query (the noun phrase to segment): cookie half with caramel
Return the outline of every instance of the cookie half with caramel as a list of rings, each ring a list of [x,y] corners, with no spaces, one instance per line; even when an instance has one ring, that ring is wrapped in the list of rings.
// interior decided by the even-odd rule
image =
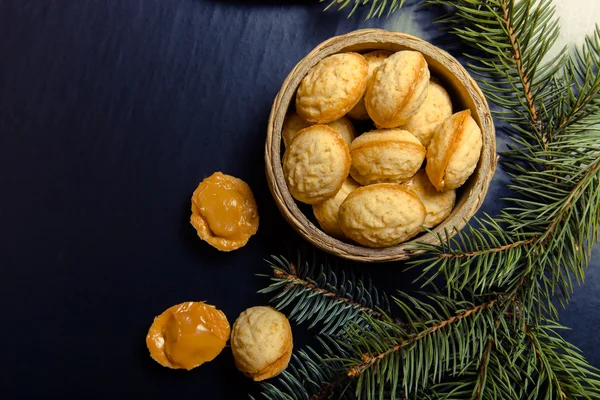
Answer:
[[[170,307],[155,318],[147,334],[146,343],[152,358],[163,366],[175,369],[185,369],[190,370],[212,360],[221,353],[227,342],[230,334],[230,328],[229,323],[224,313],[213,306],[200,302],[186,302]]]
[[[239,178],[217,172],[202,181],[195,190],[192,197],[192,214],[190,220],[191,224],[195,227],[200,238],[221,251],[231,251],[243,247],[258,230],[259,220],[257,205],[250,187]]]

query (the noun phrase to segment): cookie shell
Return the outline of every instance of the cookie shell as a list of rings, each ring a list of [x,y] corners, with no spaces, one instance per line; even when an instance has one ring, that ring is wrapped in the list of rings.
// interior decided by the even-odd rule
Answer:
[[[258,306],[247,309],[234,322],[231,333],[230,344],[236,367],[242,372],[256,381],[261,381],[276,376],[288,367],[293,347],[293,338],[290,324],[285,315],[270,307]]]
[[[419,109],[401,129],[407,130],[420,140],[422,144],[427,148],[435,131],[444,120],[452,115],[453,111],[453,105],[449,94],[439,82],[432,77],[429,83],[427,95],[423,103]]]
[[[282,133],[282,139],[286,148],[289,144],[295,138],[299,131],[312,125],[314,125],[305,120],[295,111],[292,111],[287,114],[283,124]]]
[[[415,114],[426,98],[429,84],[430,74],[426,60],[422,54],[415,51],[406,50],[397,52],[390,56],[374,71],[373,76],[368,82],[365,97],[365,104],[368,114],[378,128],[391,128],[398,127],[404,124]]]
[[[335,54],[321,60],[313,67],[309,71],[300,84],[296,96],[296,110],[301,117],[309,122],[323,124],[334,121],[342,117],[355,106],[364,94],[367,83],[368,64],[364,57],[357,53],[347,53]]]
[[[383,62],[386,59],[393,53],[388,51],[380,50],[376,50],[363,55],[367,61],[368,65],[368,69],[367,80],[370,80],[376,68],[380,66]],[[364,101],[364,95],[353,109],[348,112],[347,116],[354,119],[361,120],[368,120],[369,116]]]
[[[198,237],[220,251],[229,252],[245,246],[251,237],[257,233],[259,225],[258,207],[251,189],[247,183],[240,179],[220,172],[215,172],[200,183],[193,193],[191,201],[191,210],[190,223],[196,229]],[[235,236],[220,236],[218,231],[211,225],[211,221],[223,222],[223,218],[215,218],[206,208],[203,200],[203,192],[214,183],[228,192],[227,201],[217,203],[225,210],[238,208],[243,211],[234,219],[237,227]]]
[[[377,248],[389,247],[406,241],[421,231],[421,227],[426,215],[426,209],[419,197],[396,184],[382,183],[361,187],[349,194],[340,207],[339,218],[340,227],[347,237],[366,247]]]
[[[350,165],[350,154],[347,144],[339,133],[327,125],[315,125],[304,129],[295,137],[285,151],[283,159],[283,170],[285,179],[291,194],[296,200],[308,204],[317,204],[326,200],[336,194],[348,176]]]
[[[456,197],[456,190],[450,190],[443,192],[439,192],[430,182],[425,170],[420,170],[417,174],[407,181],[401,184],[402,186],[418,196],[424,204],[427,214],[424,221],[423,226],[427,228],[433,228],[449,216],[454,208]]]
[[[304,128],[315,125],[302,119],[295,111],[291,111],[285,118],[282,131],[282,138],[284,142],[284,146],[289,146],[289,144],[298,134]],[[335,121],[325,124],[340,133],[342,137],[349,147],[356,136],[356,132],[350,120],[345,117],[343,117]]]
[[[472,118],[470,110],[466,110],[454,114],[445,120],[435,132],[427,151],[427,156],[426,172],[432,184],[440,191],[455,189],[463,185],[473,172],[480,157],[482,146],[482,133],[476,121]]]
[[[319,204],[313,205],[313,212],[319,224],[324,232],[338,239],[344,239],[345,236],[338,223],[339,211],[340,206],[342,203],[350,193],[361,186],[351,178],[349,176],[344,183],[341,188],[335,196]]]
[[[400,183],[412,177],[421,167],[425,157],[426,149],[410,132],[398,129],[379,129],[362,134],[353,141],[350,147],[350,151],[352,163],[350,170],[351,176],[358,182],[363,185],[388,182],[395,183]]]

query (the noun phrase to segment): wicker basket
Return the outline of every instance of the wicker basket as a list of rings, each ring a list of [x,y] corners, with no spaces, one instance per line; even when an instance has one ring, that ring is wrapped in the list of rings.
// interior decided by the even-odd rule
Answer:
[[[274,102],[269,120],[265,152],[266,173],[269,186],[276,203],[284,217],[304,238],[317,247],[339,257],[364,262],[380,262],[406,259],[415,252],[410,250],[412,242],[437,243],[436,237],[427,233],[423,233],[407,242],[391,247],[379,249],[369,248],[340,241],[324,233],[311,219],[310,208],[300,211],[302,206],[293,199],[288,189],[283,175],[281,159],[283,150],[281,133],[285,116],[294,101],[297,88],[309,69],[322,59],[333,54],[352,51],[362,53],[374,50],[396,51],[409,49],[421,52],[427,60],[432,75],[440,80],[451,96],[456,110],[470,109],[475,120],[481,127],[483,135],[482,153],[475,171],[461,188],[457,190],[457,198],[455,207],[448,218],[434,228],[434,232],[443,233],[445,229],[450,236],[456,234],[477,211],[483,202],[496,166],[497,157],[494,125],[487,102],[478,86],[456,59],[438,48],[418,38],[405,34],[376,29],[366,29],[351,32],[347,34],[329,39],[318,46],[296,65],[285,80]]]

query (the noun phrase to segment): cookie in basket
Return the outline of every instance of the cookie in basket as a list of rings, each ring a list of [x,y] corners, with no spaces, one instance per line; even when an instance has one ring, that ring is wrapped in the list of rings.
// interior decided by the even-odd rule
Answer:
[[[357,189],[361,186],[351,178],[349,176],[344,183],[341,188],[335,196],[321,203],[313,205],[313,213],[323,231],[331,236],[340,239],[344,239],[345,236],[338,223],[339,215],[339,209],[342,203],[352,191]]]
[[[452,115],[453,111],[453,107],[451,99],[448,93],[440,83],[432,77],[429,83],[427,95],[424,102],[418,110],[401,129],[407,130],[420,140],[424,147],[428,146],[435,131],[444,120]]]
[[[314,125],[303,119],[299,116],[297,112],[293,111],[286,115],[283,125],[282,134],[283,143],[286,148],[302,129]],[[354,139],[356,135],[354,127],[348,118],[343,117],[335,121],[326,124],[340,133],[345,141],[349,146]]]
[[[350,52],[332,55],[323,59],[310,69],[306,76],[302,79],[296,95],[296,110],[301,117],[309,122],[323,124],[335,121],[343,116],[355,106],[364,94],[367,84],[368,64],[364,57],[357,53]]]
[[[300,131],[285,151],[283,159],[283,173],[290,193],[296,200],[308,204],[316,204],[324,201],[333,196],[338,192],[348,175],[350,167],[350,155],[348,147],[341,135],[334,129],[326,125],[314,125]]]
[[[430,182],[425,170],[420,170],[417,174],[407,181],[401,184],[403,187],[415,194],[420,198],[424,205],[427,213],[424,221],[423,226],[427,228],[431,228],[436,226],[450,215],[454,207],[456,198],[456,190],[450,190],[443,192],[439,192]]]
[[[361,187],[349,194],[340,207],[339,216],[340,227],[347,237],[364,246],[374,248],[379,248],[391,246],[404,242],[414,236],[422,230],[421,226],[426,216],[426,209],[418,196],[403,188],[398,184],[382,183]]]
[[[481,153],[482,145],[482,133],[476,121],[472,118],[470,110],[466,110],[457,113],[446,119],[435,132],[427,151],[427,157],[426,172],[432,184],[440,191],[455,189],[463,185],[475,169]]]
[[[368,69],[367,80],[370,80],[376,68],[380,66],[383,62],[386,59],[393,53],[388,51],[382,50],[376,50],[363,55],[367,61],[368,65]],[[348,112],[347,116],[359,120],[368,120],[369,116],[364,102],[364,95],[353,109]]]
[[[405,124],[415,114],[426,98],[429,84],[430,74],[426,60],[420,52],[407,50],[397,52],[388,57],[375,71],[367,86],[365,97],[365,104],[368,114],[378,128],[394,128]]]
[[[419,140],[408,131],[397,129],[380,129],[365,133],[357,137],[350,146],[351,162],[350,174],[356,181],[363,185],[388,182],[400,183],[412,177],[421,167],[425,157],[426,150]]]

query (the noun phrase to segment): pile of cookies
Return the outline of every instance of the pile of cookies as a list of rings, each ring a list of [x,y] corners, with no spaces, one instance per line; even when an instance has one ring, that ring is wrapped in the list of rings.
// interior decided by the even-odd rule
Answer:
[[[332,55],[323,59],[310,69],[301,82],[296,95],[295,110],[288,113],[283,125],[282,136],[285,147],[283,159],[283,172],[290,193],[296,200],[313,206],[314,215],[324,232],[338,239],[374,248],[393,246],[413,237],[424,229],[434,227],[448,217],[455,205],[457,188],[463,185],[475,169],[482,150],[482,132],[468,109],[454,113],[451,97],[439,81],[432,77],[425,57],[419,52],[406,50],[397,52],[377,51],[361,54],[351,52]],[[358,136],[351,120],[372,122],[374,128]]]

